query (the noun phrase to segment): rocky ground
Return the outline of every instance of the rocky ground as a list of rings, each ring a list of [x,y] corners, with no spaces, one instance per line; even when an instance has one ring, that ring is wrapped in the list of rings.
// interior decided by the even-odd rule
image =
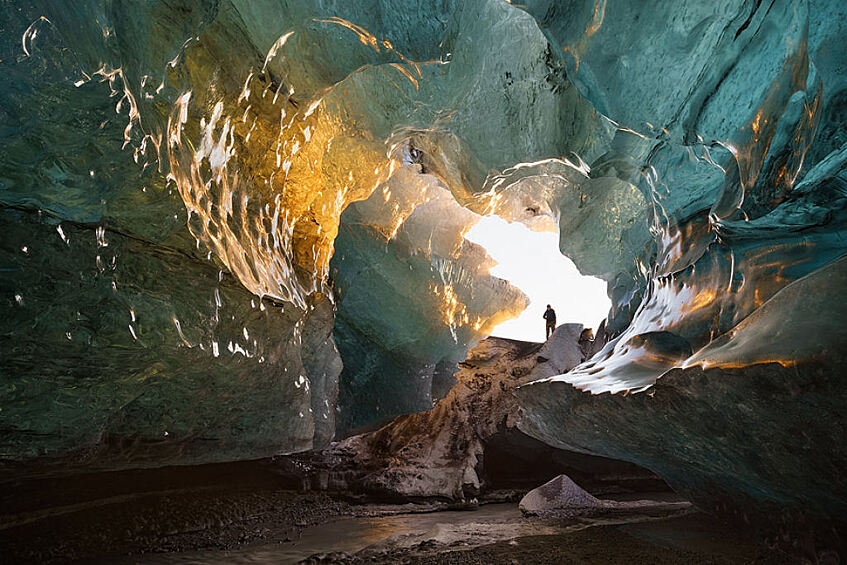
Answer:
[[[755,544],[743,543],[744,551],[730,555],[648,541],[621,532],[620,525],[650,522],[693,512],[686,503],[609,502],[609,495],[637,500],[639,491],[669,497],[666,485],[649,471],[628,463],[550,448],[517,430],[520,409],[511,391],[526,382],[564,372],[588,356],[599,343],[580,339],[582,326],[565,324],[543,345],[493,338],[482,341],[460,366],[455,387],[431,411],[399,417],[379,430],[342,440],[319,452],[259,461],[66,476],[32,476],[3,481],[0,491],[0,550],[5,562],[157,562],[152,554],[178,557],[183,562],[227,562],[230,551],[294,547],[318,527],[327,528],[324,537],[333,538],[343,529],[364,527],[344,518],[366,518],[374,540],[348,553],[329,552],[308,557],[308,562],[441,563],[778,563],[759,560]],[[576,482],[559,478],[553,493],[541,497],[565,499],[566,512],[538,513],[541,517],[521,516],[516,504],[527,491],[564,472]],[[509,501],[505,518],[484,505],[482,511],[441,513],[425,519],[414,516],[423,512],[478,508],[482,503]],[[399,525],[434,521],[440,524],[424,531],[397,529]],[[721,532],[721,526],[711,523],[709,532]],[[281,557],[267,562],[288,562]]]
[[[0,552],[8,563],[64,562],[89,559],[98,556],[208,548],[224,549],[265,539],[271,531],[276,538],[292,538],[306,526],[349,512],[349,504],[318,493],[299,493],[286,488],[267,461],[99,474],[61,478],[29,479],[3,485],[0,518]]]
[[[443,545],[425,541],[408,548],[389,550],[370,549],[356,555],[321,555],[310,558],[306,563],[363,563],[468,564],[493,564],[629,565],[636,564],[665,565],[785,565],[796,562],[787,556],[773,553],[714,525],[707,519],[698,516],[673,519],[661,522],[628,526],[597,526],[574,531],[551,534],[529,535],[468,548],[461,542]],[[705,528],[709,533],[705,538],[685,543],[686,532],[698,527]],[[653,534],[667,534],[681,537],[650,539]]]

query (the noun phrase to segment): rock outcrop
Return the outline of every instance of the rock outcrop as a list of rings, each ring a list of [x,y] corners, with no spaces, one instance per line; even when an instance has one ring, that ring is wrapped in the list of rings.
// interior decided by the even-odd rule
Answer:
[[[545,376],[567,370],[584,359],[579,342],[582,326],[578,324],[565,324],[558,327],[546,344],[538,344],[491,337],[471,349],[456,375],[457,383],[430,411],[400,416],[379,430],[355,436],[332,444],[324,451],[281,459],[282,471],[302,477],[308,488],[368,494],[381,498],[410,500],[435,499],[466,503],[494,489],[525,489],[566,471],[595,490],[630,488],[664,488],[655,476],[633,465],[602,458],[550,448],[520,432],[517,427],[521,414],[513,391],[519,386]]]

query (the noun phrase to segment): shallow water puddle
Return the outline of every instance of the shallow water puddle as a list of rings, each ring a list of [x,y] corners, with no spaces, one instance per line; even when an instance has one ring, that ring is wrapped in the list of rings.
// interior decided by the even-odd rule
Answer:
[[[278,564],[295,563],[317,553],[341,552],[354,553],[370,546],[399,538],[429,534],[433,537],[442,538],[460,530],[459,536],[474,535],[466,531],[471,524],[484,523],[486,531],[490,528],[497,529],[497,524],[513,528],[514,522],[521,521],[521,514],[516,504],[489,504],[472,511],[444,511],[427,513],[399,514],[391,516],[346,518],[306,528],[298,540],[287,542],[270,543],[238,549],[136,556],[127,559],[125,563],[152,565],[157,564]]]

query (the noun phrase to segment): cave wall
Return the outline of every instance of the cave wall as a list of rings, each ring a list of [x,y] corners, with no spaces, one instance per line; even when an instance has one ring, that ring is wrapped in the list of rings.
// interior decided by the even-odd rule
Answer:
[[[831,275],[844,253],[845,178],[843,3],[834,1],[610,2],[578,1],[368,2],[89,2],[8,4],[0,10],[0,67],[7,79],[0,87],[0,220],[3,224],[0,421],[5,464],[125,467],[249,458],[325,445],[332,436],[432,403],[434,372],[462,359],[466,349],[527,303],[521,292],[488,275],[489,257],[461,237],[480,215],[494,213],[537,229],[559,228],[561,249],[582,271],[606,279],[613,304],[607,326],[613,338],[591,361],[522,389],[527,431],[546,442],[636,461],[690,491],[815,507],[827,515],[841,510],[815,502],[820,485],[787,498],[801,468],[777,464],[797,443],[766,455],[734,428],[735,413],[723,409],[764,377],[778,399],[790,392],[788,372],[823,379],[798,404],[799,420],[819,413],[823,438],[842,429],[843,406],[824,400],[841,385],[839,317],[802,303],[799,287],[838,307],[844,291]],[[647,397],[693,375],[701,380],[662,411],[675,426],[646,425],[630,446],[627,411],[651,418]],[[640,445],[652,441],[683,453],[697,441],[751,473],[734,482],[702,466],[701,454],[663,459]],[[569,421],[583,407],[605,423],[618,422],[621,434],[587,432]],[[686,416],[688,407],[728,423],[718,442]],[[761,419],[779,423],[778,404],[762,401],[749,408]],[[707,393],[710,379],[739,386]],[[771,429],[777,439],[792,432],[788,425]]]

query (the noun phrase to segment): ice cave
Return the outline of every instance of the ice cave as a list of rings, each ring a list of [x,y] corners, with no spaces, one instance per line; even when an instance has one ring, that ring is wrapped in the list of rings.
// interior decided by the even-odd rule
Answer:
[[[0,562],[17,563],[843,563],[847,552],[847,197],[847,2],[833,0],[5,0],[0,12]],[[559,312],[552,337],[543,334],[545,301]],[[502,333],[526,319],[537,335]],[[565,260],[574,278],[555,278]]]

